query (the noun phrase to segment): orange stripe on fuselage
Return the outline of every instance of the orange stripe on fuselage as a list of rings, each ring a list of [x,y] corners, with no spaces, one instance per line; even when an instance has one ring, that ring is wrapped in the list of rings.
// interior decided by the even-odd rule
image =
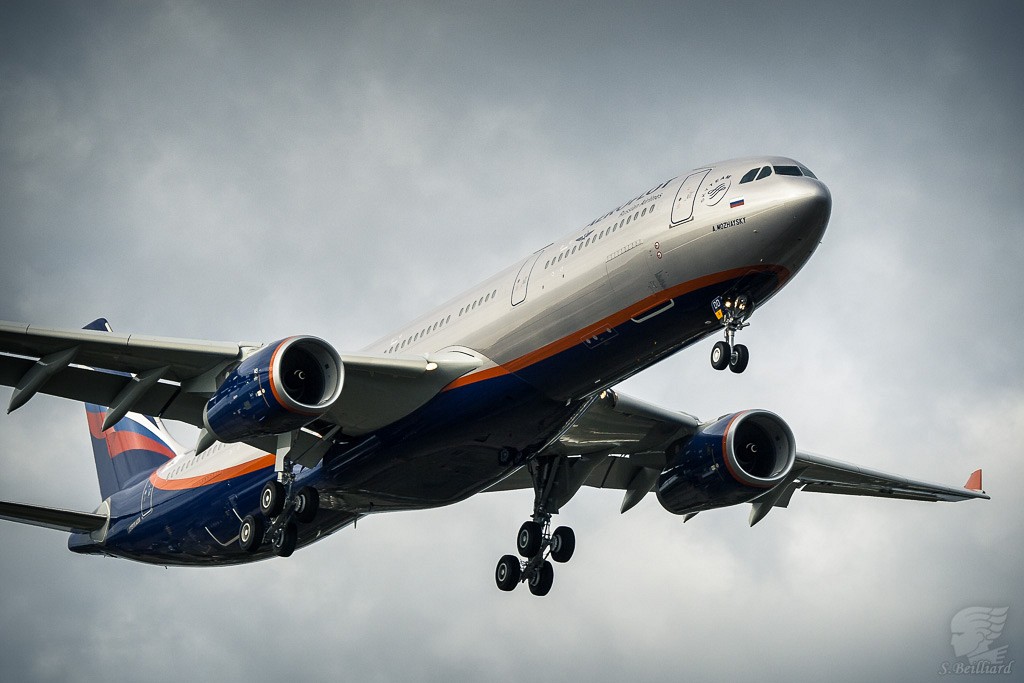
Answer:
[[[158,471],[153,472],[150,477],[150,481],[157,488],[164,490],[186,490],[221,482],[267,468],[274,468],[276,458],[274,454],[265,454],[265,455],[250,461],[231,467],[206,474],[178,479],[165,479],[159,476]]]
[[[753,266],[734,269],[692,280],[652,295],[591,325],[501,365],[480,370],[455,380],[442,390],[445,391],[516,372],[576,346],[586,339],[607,329],[616,327],[637,316],[673,299],[709,286],[754,272],[775,272],[783,284],[789,277],[788,270],[780,266]]]

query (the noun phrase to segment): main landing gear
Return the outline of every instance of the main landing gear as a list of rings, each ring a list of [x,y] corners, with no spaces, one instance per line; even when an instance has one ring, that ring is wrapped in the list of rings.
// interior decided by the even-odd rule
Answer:
[[[553,501],[552,492],[559,463],[557,458],[549,457],[531,461],[529,465],[534,480],[535,500],[533,517],[520,527],[516,542],[519,557],[510,554],[502,557],[496,566],[495,578],[498,588],[504,591],[511,591],[520,583],[526,583],[531,593],[538,596],[546,595],[552,587],[554,575],[552,561],[560,563],[568,562],[574,552],[576,543],[573,529],[561,525],[552,532],[550,528],[552,512],[557,513],[557,509],[549,511]]]
[[[712,367],[717,370],[724,370],[727,366],[733,373],[741,373],[746,369],[749,359],[749,352],[746,346],[734,343],[736,332],[750,325],[745,321],[753,313],[753,307],[746,294],[737,296],[719,297],[714,300],[712,304],[716,316],[724,327],[725,340],[717,342],[712,349],[711,356]]]
[[[285,458],[283,462],[284,470],[278,472],[277,478],[266,483],[261,492],[259,505],[260,511],[258,515],[248,515],[242,520],[239,532],[239,546],[246,552],[255,553],[263,543],[269,542],[274,555],[287,558],[295,551],[298,538],[298,524],[313,522],[319,507],[319,495],[313,487],[304,487],[294,492],[294,475],[291,461]]]

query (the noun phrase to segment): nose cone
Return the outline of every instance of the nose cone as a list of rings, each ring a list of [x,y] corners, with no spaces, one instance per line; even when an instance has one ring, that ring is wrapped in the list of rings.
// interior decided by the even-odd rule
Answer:
[[[781,250],[780,260],[794,273],[806,263],[822,239],[830,217],[832,202],[831,194],[826,186],[818,180],[809,178],[789,179],[786,197],[782,203],[781,210],[777,215],[775,239],[776,247]]]
[[[791,238],[818,242],[824,234],[831,212],[832,202],[831,193],[823,183],[814,179],[803,178],[793,183],[791,193],[784,203],[792,216],[787,231]]]

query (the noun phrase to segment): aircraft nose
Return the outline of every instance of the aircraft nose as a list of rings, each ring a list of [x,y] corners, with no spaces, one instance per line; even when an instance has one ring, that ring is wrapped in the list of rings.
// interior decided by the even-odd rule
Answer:
[[[787,204],[792,210],[792,220],[790,224],[790,233],[792,237],[802,241],[812,241],[816,244],[824,234],[831,213],[832,199],[829,189],[820,181],[808,178],[802,178],[799,187],[794,188],[793,194]]]

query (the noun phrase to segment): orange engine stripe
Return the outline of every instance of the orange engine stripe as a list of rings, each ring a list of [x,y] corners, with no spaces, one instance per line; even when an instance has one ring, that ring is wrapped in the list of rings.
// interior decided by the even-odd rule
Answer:
[[[280,342],[272,354],[270,362],[268,367],[267,380],[272,393],[279,406],[280,406],[286,410],[288,409],[275,388],[274,375],[274,367],[277,356],[282,346],[293,337],[289,337]]]

